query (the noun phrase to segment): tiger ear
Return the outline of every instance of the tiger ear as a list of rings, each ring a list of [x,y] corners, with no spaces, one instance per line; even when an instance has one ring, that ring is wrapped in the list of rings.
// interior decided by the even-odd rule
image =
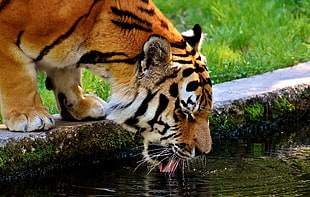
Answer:
[[[144,44],[143,48],[144,58],[142,62],[141,61],[141,66],[140,70],[143,72],[153,66],[160,66],[162,67],[168,65],[171,60],[171,50],[170,43],[164,38],[160,36],[150,36],[150,38]]]
[[[187,31],[182,33],[183,38],[194,48],[197,52],[200,51],[201,46],[203,38],[202,30],[199,24],[196,24],[193,28],[193,29]]]

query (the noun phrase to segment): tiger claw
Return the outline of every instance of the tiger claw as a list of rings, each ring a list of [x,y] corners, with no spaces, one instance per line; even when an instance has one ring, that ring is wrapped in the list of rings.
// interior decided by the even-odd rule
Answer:
[[[46,130],[50,129],[54,127],[56,123],[54,119],[49,116],[51,115],[45,115],[48,113],[42,114],[38,113],[40,112],[35,111],[31,111],[27,113],[22,113],[18,115],[17,116],[15,111],[15,117],[14,115],[9,119],[4,119],[4,121],[9,130],[14,131],[29,132],[33,131]]]

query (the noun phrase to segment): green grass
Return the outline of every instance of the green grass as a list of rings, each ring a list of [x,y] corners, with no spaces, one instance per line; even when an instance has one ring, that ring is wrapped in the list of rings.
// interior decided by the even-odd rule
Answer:
[[[248,0],[154,0],[155,3],[162,11],[173,23],[179,31],[184,31],[190,29],[197,23],[201,25],[205,34],[205,41],[202,47],[203,54],[207,57],[209,69],[212,81],[214,84],[250,76],[293,65],[302,62],[310,60],[310,1],[306,0],[257,0],[259,1]],[[109,85],[105,83],[102,79],[97,78],[88,71],[83,71],[83,85],[86,93],[91,93],[96,94],[104,99],[108,98],[110,94]],[[44,75],[39,75],[39,91],[42,96],[44,104],[48,107],[51,113],[57,113],[57,109],[55,103],[52,92],[47,91],[44,86]]]
[[[259,1],[248,0],[155,0],[158,6],[173,22],[180,31],[190,29],[194,24],[199,23],[206,34],[202,51],[206,56],[208,60],[208,65],[213,83],[219,83],[239,78],[247,77],[273,70],[293,65],[299,62],[310,61],[310,1],[306,0],[257,0]]]

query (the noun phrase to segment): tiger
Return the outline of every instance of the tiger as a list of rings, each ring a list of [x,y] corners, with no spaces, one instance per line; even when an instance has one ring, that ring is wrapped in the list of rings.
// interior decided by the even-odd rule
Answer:
[[[181,33],[176,28],[161,12],[151,0],[4,0],[0,0],[0,89],[1,111],[4,123],[9,130],[24,132],[48,130],[55,127],[55,120],[43,105],[37,90],[37,72],[44,72],[46,76],[46,88],[53,91],[57,106],[62,119],[79,121],[96,119],[104,119],[111,120],[121,125],[126,129],[143,137],[143,149],[144,161],[159,167],[161,172],[171,172],[184,165],[184,161],[210,153],[212,141],[209,126],[209,117],[212,104],[212,85],[206,63],[206,58],[201,54],[200,50],[203,39],[203,34],[200,25],[195,25],[191,30]],[[91,71],[111,84],[111,96],[108,102],[94,95],[84,94],[81,79],[83,68]]]

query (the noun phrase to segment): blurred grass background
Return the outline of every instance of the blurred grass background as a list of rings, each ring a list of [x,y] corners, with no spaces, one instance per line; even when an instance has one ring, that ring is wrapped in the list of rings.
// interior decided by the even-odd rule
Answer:
[[[299,62],[310,61],[310,0],[304,0],[216,0],[155,0],[158,6],[173,22],[180,31],[190,29],[195,23],[199,23],[206,34],[202,52],[207,58],[212,81],[215,83],[220,83],[238,78],[247,77],[268,71],[293,65]]]
[[[277,69],[294,65],[300,62],[310,61],[310,0],[304,0],[224,0],[154,0],[154,2],[181,32],[190,29],[197,23],[201,25],[205,35],[205,39],[202,49],[202,53],[207,57],[209,69],[212,81],[214,84],[254,75]],[[86,93],[95,94],[107,100],[110,94],[109,84],[100,79],[88,71],[83,71],[83,85]],[[44,105],[47,106],[51,113],[58,113],[53,96],[53,93],[45,89],[45,78],[44,74],[39,74],[39,92],[43,99]]]

